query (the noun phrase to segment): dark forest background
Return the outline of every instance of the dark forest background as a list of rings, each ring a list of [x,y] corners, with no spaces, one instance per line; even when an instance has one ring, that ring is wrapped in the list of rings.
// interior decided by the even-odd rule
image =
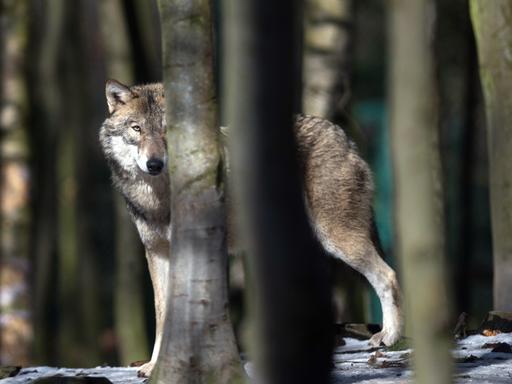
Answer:
[[[98,130],[107,113],[104,86],[109,77],[128,84],[161,82],[160,24],[156,2],[144,0],[2,0],[0,11],[1,60],[0,65],[0,153],[1,159],[0,216],[0,364],[90,366],[101,364],[124,364],[148,358],[154,332],[151,290],[141,245],[120,198],[110,185],[110,176],[98,143]],[[437,2],[434,52],[445,214],[446,253],[449,265],[449,282],[454,298],[454,314],[469,312],[470,325],[476,326],[492,306],[492,258],[485,117],[478,73],[478,62],[467,0],[441,1]],[[305,6],[303,57],[303,111],[322,115],[342,125],[356,142],[375,173],[376,194],[375,203],[378,230],[390,264],[395,267],[394,186],[390,152],[388,67],[390,63],[386,0],[339,0],[332,12],[311,0]],[[336,284],[337,322],[382,322],[379,302],[362,277],[333,261],[333,268],[344,284]],[[233,318],[242,334],[244,268],[240,258],[231,257],[231,297]],[[335,28],[314,28],[330,22]],[[326,55],[329,66],[322,67]]]

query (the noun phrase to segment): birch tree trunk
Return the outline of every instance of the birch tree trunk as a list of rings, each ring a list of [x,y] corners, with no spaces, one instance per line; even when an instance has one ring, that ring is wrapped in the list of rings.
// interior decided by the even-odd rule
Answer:
[[[301,180],[299,176],[293,129],[293,116],[297,86],[300,82],[296,50],[298,37],[296,24],[299,20],[299,3],[291,0],[278,2],[263,0],[228,0],[224,5],[226,59],[224,73],[226,83],[228,123],[232,130],[231,154],[236,196],[235,210],[242,224],[243,246],[247,251],[251,272],[253,313],[256,324],[254,346],[251,356],[256,362],[256,377],[264,383],[328,383],[331,363],[331,323],[329,286],[323,258],[315,242],[305,214]]]
[[[1,135],[0,150],[0,276],[0,289],[2,293],[2,300],[0,306],[0,332],[1,346],[0,363],[4,365],[26,365],[30,362],[33,334],[29,282],[30,265],[29,252],[29,200],[30,174],[28,162],[29,148],[27,137],[28,111],[28,104],[26,74],[28,27],[28,10],[29,2],[24,0],[15,2],[2,0],[0,6],[0,131]]]
[[[150,382],[154,383],[236,383],[242,380],[241,366],[228,310],[227,273],[227,254],[225,238],[225,221],[223,189],[221,181],[221,161],[218,134],[218,115],[213,73],[212,3],[206,0],[159,0],[159,6],[162,25],[163,47],[163,60],[171,187],[171,221],[172,227],[170,257],[170,278],[165,329],[158,364]]]
[[[349,67],[350,63],[350,45],[351,37],[350,24],[353,14],[353,7],[352,0],[305,0],[304,33],[304,49],[303,82],[304,86],[303,101],[303,112],[333,120],[336,115],[347,106],[350,95]]]
[[[124,201],[119,193],[114,191],[116,231],[116,273],[115,298],[115,321],[116,333],[119,339],[119,352],[122,365],[127,365],[131,362],[145,359],[149,354],[145,322],[143,277],[144,269],[144,252],[135,227],[131,221]],[[133,57],[130,44],[128,40],[128,32],[123,10],[123,3],[119,0],[105,0],[99,3],[102,32],[105,44],[105,56],[107,77],[118,80],[126,84],[134,84],[134,69],[132,65]]]
[[[508,0],[496,0],[492,1],[470,0],[470,9],[473,27],[476,38],[480,69],[481,82],[485,101],[487,124],[487,135],[489,159],[491,218],[494,266],[494,309],[512,312],[512,160],[511,156],[512,140],[512,58],[511,54],[512,44],[512,2]]]
[[[450,302],[447,289],[445,265],[440,158],[438,144],[438,129],[434,67],[432,48],[435,15],[434,2],[430,0],[402,1],[395,0],[390,2],[390,56],[392,60],[390,69],[391,103],[391,122],[396,194],[397,247],[402,266],[404,280],[406,305],[408,309],[408,328],[412,333],[415,351],[416,379],[418,383],[451,383],[452,369],[448,328],[450,319]]]

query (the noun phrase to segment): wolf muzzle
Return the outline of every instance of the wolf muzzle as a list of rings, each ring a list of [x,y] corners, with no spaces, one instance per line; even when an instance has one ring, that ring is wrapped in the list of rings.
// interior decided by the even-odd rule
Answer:
[[[156,158],[152,158],[147,161],[146,165],[149,174],[155,176],[160,174],[164,166],[164,164],[162,160]]]

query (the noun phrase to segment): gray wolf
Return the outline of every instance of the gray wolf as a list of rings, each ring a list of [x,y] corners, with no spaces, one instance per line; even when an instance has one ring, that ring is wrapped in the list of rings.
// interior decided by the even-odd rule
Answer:
[[[365,276],[378,294],[383,310],[383,329],[369,340],[371,345],[391,345],[401,337],[403,322],[399,287],[395,272],[382,260],[377,244],[372,212],[373,182],[369,167],[358,154],[355,146],[340,127],[324,119],[301,115],[296,118],[294,128],[301,167],[304,173],[304,191],[311,224],[318,238],[328,253],[345,262]],[[101,127],[99,136],[103,152],[111,169],[114,186],[123,196],[144,245],[155,296],[156,322],[156,338],[151,360],[140,368],[141,375],[149,375],[157,359],[163,331],[169,264],[170,222],[170,187],[167,169],[167,153],[164,91],[161,83],[129,87],[111,79],[106,84],[106,97],[110,114]]]

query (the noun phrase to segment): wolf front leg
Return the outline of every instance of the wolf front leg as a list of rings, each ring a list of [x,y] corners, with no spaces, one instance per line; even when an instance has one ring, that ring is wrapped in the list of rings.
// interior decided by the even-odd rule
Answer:
[[[146,250],[146,256],[154,293],[154,298],[156,321],[156,327],[155,340],[151,360],[140,367],[138,372],[140,376],[149,376],[155,366],[159,353],[161,345],[163,333],[163,329],[165,318],[169,279],[170,278],[169,267],[169,245],[161,246],[156,249],[152,249]]]

